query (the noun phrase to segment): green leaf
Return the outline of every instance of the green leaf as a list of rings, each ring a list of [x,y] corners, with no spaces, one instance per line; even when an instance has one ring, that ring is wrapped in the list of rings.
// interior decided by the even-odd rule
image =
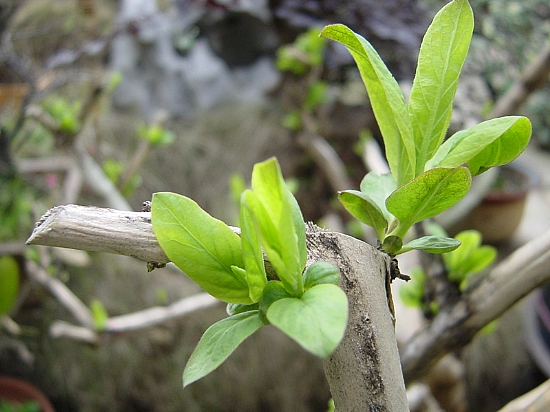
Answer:
[[[275,269],[279,277],[289,292],[295,294],[301,294],[303,288],[302,281],[302,272],[306,263],[305,224],[299,207],[294,197],[284,182],[278,163],[274,157],[264,162],[255,164],[252,175],[252,187],[253,193],[247,195],[247,202],[259,225],[262,245],[271,263]]]
[[[457,240],[453,238],[438,236],[426,236],[419,238],[415,239],[405,244],[399,253],[403,253],[414,249],[417,250],[422,250],[426,252],[434,254],[438,254],[450,252],[458,248],[461,243]]]
[[[267,317],[267,312],[270,306],[276,301],[284,298],[288,298],[292,297],[286,290],[283,285],[280,281],[269,281],[264,290],[260,299],[259,304],[259,309],[260,317],[265,324],[269,324]]]
[[[472,230],[466,230],[456,235],[456,239],[461,242],[461,246],[454,251],[443,256],[443,259],[449,273],[449,279],[456,282],[461,282],[469,275],[475,273],[480,272],[492,263],[496,257],[497,253],[496,247],[488,246],[481,246],[482,237],[478,231]]]
[[[338,42],[346,46],[356,62],[367,90],[372,107],[383,137],[386,151],[386,155],[390,169],[399,186],[414,178],[414,167],[416,163],[416,155],[412,127],[403,95],[396,81],[376,51],[368,41],[345,26],[340,24],[325,26],[320,35]]]
[[[107,325],[107,322],[109,318],[108,313],[106,309],[101,301],[97,299],[93,299],[91,302],[90,307],[92,313],[94,324],[96,330],[101,331],[105,329]]]
[[[391,174],[380,174],[373,172],[368,172],[362,180],[360,186],[361,191],[369,197],[376,204],[387,221],[390,221],[395,217],[387,210],[385,202],[389,195],[397,189],[397,183]]]
[[[336,348],[343,338],[347,322],[348,309],[347,298],[344,292],[337,286],[330,284],[322,284],[313,287],[304,292],[301,298],[286,298],[275,301],[269,308],[267,312],[267,318],[271,323],[297,342],[305,349],[312,353],[322,357],[330,355]]]
[[[303,105],[306,110],[311,111],[315,110],[317,107],[326,102],[327,98],[327,91],[328,87],[326,82],[319,80],[308,86],[307,94],[303,102]]]
[[[353,190],[344,191],[339,193],[339,199],[346,209],[356,218],[362,222],[373,227],[377,235],[378,239],[382,242],[389,223],[395,220],[394,216],[387,210],[385,202],[387,198],[397,187],[395,180],[391,174],[381,174],[369,172],[363,179],[360,185],[361,193]]]
[[[19,291],[20,273],[19,266],[16,259],[13,256],[5,255],[0,257],[0,316],[9,313],[15,303]]]
[[[263,324],[258,315],[258,311],[250,311],[225,318],[209,327],[205,332],[190,358],[185,368],[183,375],[183,381],[184,387],[203,377],[214,370],[225,361],[241,342],[260,328]]]
[[[422,173],[427,160],[431,158],[443,141],[450,123],[454,98],[461,70],[467,54],[473,32],[474,20],[472,11],[467,0],[454,0],[441,9],[434,18],[423,39],[419,55],[417,69],[411,91],[408,107],[413,129],[416,148],[416,162],[415,175]]]
[[[426,171],[398,189],[388,197],[386,204],[389,211],[398,218],[400,222],[397,230],[401,229],[404,233],[397,233],[401,238],[414,223],[433,217],[455,204],[467,193],[471,184],[471,176],[467,168],[437,168]]]
[[[531,124],[528,118],[518,116],[508,116],[483,122],[467,130],[456,133],[443,143],[425,167],[456,167],[467,163],[473,175],[477,175],[491,167],[506,164],[515,159],[526,147],[529,141],[531,133]]]
[[[454,251],[443,256],[443,260],[448,271],[453,272],[458,272],[462,263],[467,260],[472,251],[480,246],[482,240],[481,233],[475,230],[466,230],[457,234],[455,238],[461,242],[461,246]]]
[[[228,316],[232,316],[241,313],[248,312],[254,310],[258,310],[259,305],[257,303],[245,305],[243,304],[235,304],[229,303],[226,307],[226,312]]]
[[[486,147],[474,158],[467,163],[473,175],[482,173],[491,167],[500,166],[509,163],[520,155],[527,146],[531,136],[532,128],[530,120],[525,117],[519,117],[517,121],[496,140],[491,144]]]
[[[382,250],[384,250],[387,254],[391,256],[395,256],[402,248],[403,244],[402,237],[394,235],[390,235],[385,238],[384,239],[382,243]]]
[[[260,237],[258,233],[259,227],[250,205],[247,201],[246,198],[254,195],[250,190],[245,190],[241,197],[240,216],[241,236],[245,274],[249,289],[250,299],[254,302],[258,301],[264,287],[267,283],[267,279],[265,269]]]
[[[183,196],[166,192],[153,194],[152,203],[152,223],[154,232],[160,245],[170,260],[207,292],[213,296],[225,302],[247,304],[252,303],[249,294],[248,283],[239,271],[233,271],[232,266],[243,268],[241,240],[227,225],[211,216],[203,210],[192,200]]]
[[[339,284],[340,274],[339,270],[333,265],[326,262],[316,262],[307,267],[304,273],[304,288],[307,290],[314,286],[321,284],[330,284],[337,285]]]
[[[464,263],[464,272],[468,275],[480,272],[489,266],[496,259],[497,255],[497,250],[494,246],[488,245],[484,245],[471,252],[469,259]]]
[[[363,223],[368,225],[374,228],[377,235],[378,239],[383,239],[388,223],[378,205],[364,193],[354,190],[347,190],[345,191],[339,192],[338,196],[341,203],[350,214]]]

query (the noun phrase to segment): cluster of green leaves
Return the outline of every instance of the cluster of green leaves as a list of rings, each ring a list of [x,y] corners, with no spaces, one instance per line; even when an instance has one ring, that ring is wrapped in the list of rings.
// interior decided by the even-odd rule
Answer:
[[[462,67],[470,44],[474,23],[472,10],[467,0],[452,0],[436,15],[422,42],[413,86],[407,103],[396,81],[370,43],[344,25],[331,25],[324,28],[320,35],[345,45],[355,60],[367,89],[373,110],[382,134],[391,174],[385,175],[370,173],[365,176],[359,190],[348,190],[340,193],[339,198],[347,210],[360,221],[374,228],[383,250],[391,256],[413,249],[418,249],[433,253],[445,253],[459,246],[458,240],[439,236],[422,237],[403,245],[403,238],[415,223],[435,216],[458,202],[469,191],[472,176],[482,173],[491,167],[503,165],[515,159],[526,147],[531,135],[531,123],[526,117],[512,116],[489,120],[455,134],[444,141],[451,118],[453,101]]]
[[[480,273],[492,264],[497,255],[497,251],[495,247],[488,245],[482,245],[482,236],[478,231],[472,230],[466,230],[457,234],[455,239],[461,242],[460,246],[448,253],[442,255],[447,278],[457,286],[461,291],[465,290],[469,282],[473,276]],[[426,276],[423,270],[418,267],[410,272],[411,280],[399,288],[399,295],[404,304],[411,307],[427,307],[434,314],[437,310],[432,302],[425,302],[425,284],[427,280]],[[435,228],[432,224],[431,228],[437,230],[442,237],[447,235],[439,228]]]
[[[59,130],[71,134],[75,134],[81,129],[80,121],[78,120],[78,116],[81,104],[78,102],[69,102],[66,98],[56,97],[45,102],[44,105],[45,110],[58,122]]]
[[[276,65],[279,70],[284,71],[288,71],[300,76],[305,74],[313,67],[320,66],[324,61],[323,57],[326,44],[325,39],[319,37],[320,29],[314,27],[303,33],[298,35],[295,41],[291,44],[280,47],[277,51],[277,56]]]
[[[323,357],[332,353],[343,337],[347,321],[347,297],[338,286],[339,270],[328,263],[318,262],[306,267],[305,225],[297,202],[285,184],[277,160],[270,159],[254,166],[250,189],[245,190],[240,197],[240,237],[224,223],[209,215],[189,198],[171,193],[155,193],[152,200],[152,226],[160,245],[172,262],[211,295],[228,303],[227,311],[229,316],[208,328],[188,362],[183,375],[184,386],[190,384],[218,367],[244,339],[266,324],[272,324],[297,342],[308,351]],[[264,261],[264,252],[273,269],[267,271]]]
[[[92,315],[94,325],[97,331],[102,331],[106,328],[109,317],[108,313],[105,307],[101,301],[97,299],[92,299],[90,303],[90,308]]]
[[[171,144],[175,139],[175,133],[159,125],[153,125],[149,126],[142,124],[136,128],[137,135],[141,138],[146,140],[153,146],[161,146]]]
[[[276,65],[279,70],[290,72],[297,76],[304,76],[308,74],[312,74],[312,69],[320,67],[324,60],[324,53],[326,45],[326,40],[319,36],[320,29],[313,27],[304,33],[300,34],[292,44],[282,46],[278,49],[277,56]],[[300,130],[302,127],[302,110],[310,114],[320,105],[326,101],[327,97],[327,84],[319,78],[320,71],[318,70],[306,79],[307,84],[305,91],[301,97],[300,106],[291,111],[284,117],[282,122],[285,127],[292,130]]]
[[[125,169],[125,165],[121,162],[113,158],[110,157],[105,159],[102,165],[102,168],[105,174],[114,185],[119,185],[120,179]],[[120,188],[122,194],[127,197],[131,196],[142,184],[142,177],[138,174],[134,174],[129,180],[127,184]]]
[[[0,184],[2,188],[0,191],[0,239],[4,240],[17,239],[32,229],[33,223],[31,211],[32,206],[35,202],[35,193],[28,183],[18,176],[11,178],[4,178],[0,177]]]
[[[456,283],[463,291],[467,286],[471,276],[479,273],[492,264],[497,255],[497,251],[494,246],[486,245],[482,245],[482,237],[479,231],[471,230],[465,230],[454,237],[462,243],[456,250],[443,255],[443,259],[448,275],[449,280]]]

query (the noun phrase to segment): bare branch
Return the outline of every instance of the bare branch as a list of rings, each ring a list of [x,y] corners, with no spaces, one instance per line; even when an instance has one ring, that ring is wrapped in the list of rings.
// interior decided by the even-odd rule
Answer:
[[[220,301],[205,293],[200,293],[177,301],[167,306],[161,307],[154,307],[129,314],[115,317],[110,317],[107,321],[105,332],[126,332],[146,328],[174,319],[179,318],[200,309],[203,309],[220,303]]]
[[[90,251],[111,253],[131,256],[149,262],[166,263],[170,261],[158,243],[152,229],[150,212],[140,212],[120,211],[112,209],[71,205],[53,207],[41,218],[27,242],[28,245],[41,245],[62,247]]]
[[[345,166],[334,149],[324,138],[319,135],[306,132],[298,134],[298,142],[314,160],[316,164],[320,167],[331,186],[336,192],[352,188],[353,186],[347,175]]]
[[[31,261],[27,259],[26,264],[27,271],[31,277],[39,283],[49,291],[71,314],[81,325],[89,329],[95,328],[93,317],[91,312],[88,307],[69,290],[65,284],[58,280],[58,279],[47,274],[46,271]]]
[[[82,326],[73,325],[63,321],[57,321],[52,324],[50,328],[50,335],[56,338],[64,337],[83,342],[95,344],[99,343],[101,333],[120,333],[134,331],[147,328],[158,325],[171,320],[177,319],[197,311],[220,303],[220,301],[205,293],[201,293],[188,297],[184,298],[164,307],[154,307],[124,315],[107,318],[105,329],[98,331],[93,328]]]
[[[307,236],[309,261],[325,261],[335,264],[341,272],[341,286],[348,296],[350,309],[347,332],[343,340],[335,352],[325,360],[324,366],[338,410],[343,411],[367,410],[374,405],[380,410],[401,412],[408,410],[405,390],[386,286],[388,277],[388,257],[371,246],[351,237],[338,233],[319,231],[312,231],[310,226]],[[67,205],[49,210],[40,221],[27,243],[66,247],[130,255],[146,261],[168,262],[168,258],[160,248],[153,233],[148,212],[124,212],[108,209]],[[148,312],[152,319],[161,315],[162,308],[153,308]],[[116,318],[108,321],[109,328],[117,327]],[[132,318],[122,318],[128,326]],[[74,333],[73,328],[66,333]]]
[[[497,412],[523,412],[527,411],[532,412],[545,412],[550,410],[550,380],[549,379],[534,389],[509,403]]]

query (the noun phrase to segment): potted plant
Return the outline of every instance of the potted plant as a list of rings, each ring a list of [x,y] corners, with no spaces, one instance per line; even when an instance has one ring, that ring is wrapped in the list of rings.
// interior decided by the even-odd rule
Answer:
[[[54,412],[54,408],[46,397],[38,388],[23,380],[11,377],[0,377],[0,412]]]

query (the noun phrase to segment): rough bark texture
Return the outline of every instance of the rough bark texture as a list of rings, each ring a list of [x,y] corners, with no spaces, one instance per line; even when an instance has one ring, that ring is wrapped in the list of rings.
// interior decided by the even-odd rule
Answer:
[[[147,262],[155,262],[162,264],[170,261],[159,245],[152,230],[150,212],[133,212],[94,207],[85,207],[71,204],[55,207],[46,212],[37,223],[26,244],[31,244],[60,247],[99,252],[111,253],[131,256]]]
[[[389,261],[389,257],[367,244],[349,236],[338,233],[309,231],[307,236],[309,260],[314,261],[327,261],[337,266],[341,273],[340,285],[348,297],[349,303],[348,329],[342,342],[333,354],[325,359],[324,367],[334,401],[338,411],[408,411],[408,407],[395,336],[393,320],[386,288],[386,279]]]
[[[408,410],[405,388],[401,370],[387,286],[388,258],[374,248],[356,239],[342,234],[322,231],[310,227],[307,236],[309,262],[327,261],[336,265],[341,271],[341,286],[348,296],[350,310],[347,332],[341,344],[333,354],[325,360],[324,368],[338,412],[373,411],[399,412]],[[129,255],[148,262],[167,263],[168,259],[159,246],[152,229],[149,212],[124,212],[102,208],[67,205],[54,208],[47,212],[38,223],[27,243]]]

